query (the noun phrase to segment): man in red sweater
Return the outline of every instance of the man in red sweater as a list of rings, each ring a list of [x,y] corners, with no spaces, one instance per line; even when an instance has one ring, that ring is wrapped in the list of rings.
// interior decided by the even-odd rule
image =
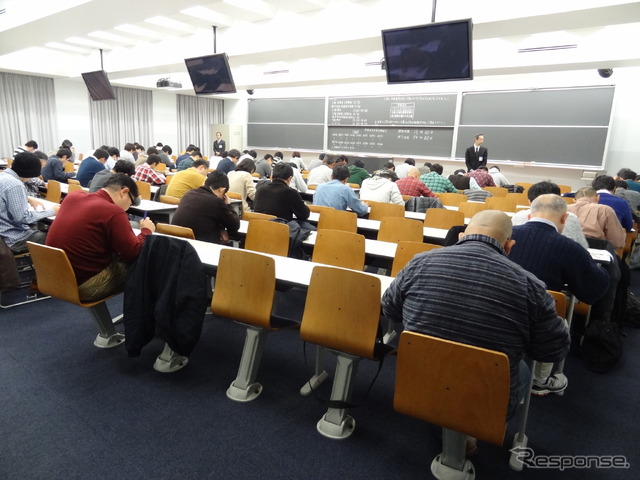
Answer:
[[[122,290],[128,266],[135,260],[142,247],[145,237],[156,230],[152,220],[144,219],[140,221],[141,233],[136,236],[132,230],[126,211],[131,205],[139,203],[137,184],[127,175],[118,173],[108,180],[102,189],[93,193],[87,193],[80,191],[73,192],[66,196],[47,236],[46,245],[63,249],[66,253],[76,275],[81,301],[85,302],[96,301]]]

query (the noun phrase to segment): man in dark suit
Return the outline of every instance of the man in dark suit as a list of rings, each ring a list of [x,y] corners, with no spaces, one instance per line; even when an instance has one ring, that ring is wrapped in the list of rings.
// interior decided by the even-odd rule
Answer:
[[[484,138],[483,134],[476,134],[474,144],[466,150],[465,155],[465,161],[468,172],[476,169],[480,166],[487,166],[487,158],[488,152],[487,148],[483,147]]]
[[[221,132],[216,132],[215,137],[216,135],[216,139],[213,144],[214,152],[216,156],[220,156],[221,153],[226,150],[226,142],[222,139],[222,135]]]

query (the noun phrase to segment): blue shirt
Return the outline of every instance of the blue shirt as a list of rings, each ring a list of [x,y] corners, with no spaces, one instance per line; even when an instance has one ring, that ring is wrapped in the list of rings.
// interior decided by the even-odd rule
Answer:
[[[633,228],[633,220],[629,203],[624,199],[613,195],[605,190],[598,190],[599,200],[597,203],[610,206],[615,212],[623,228],[628,232]]]
[[[368,212],[367,206],[359,200],[352,188],[338,180],[334,180],[318,185],[313,198],[313,204],[316,205],[332,207],[338,210],[346,210],[348,207],[356,213],[361,216]]]
[[[99,162],[95,157],[91,156],[84,159],[80,165],[77,174],[76,178],[80,183],[82,187],[88,187],[95,174],[100,171],[106,168],[103,163]]]

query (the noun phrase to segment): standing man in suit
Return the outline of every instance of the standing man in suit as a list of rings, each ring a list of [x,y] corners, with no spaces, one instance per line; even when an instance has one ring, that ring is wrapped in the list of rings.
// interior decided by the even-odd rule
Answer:
[[[217,131],[215,135],[216,139],[213,145],[214,152],[216,156],[220,156],[221,153],[226,150],[226,143],[222,138],[222,133]]]
[[[466,150],[465,155],[465,161],[468,172],[476,169],[480,166],[486,166],[487,162],[487,158],[488,152],[487,148],[483,147],[484,138],[483,134],[476,134],[474,144]]]

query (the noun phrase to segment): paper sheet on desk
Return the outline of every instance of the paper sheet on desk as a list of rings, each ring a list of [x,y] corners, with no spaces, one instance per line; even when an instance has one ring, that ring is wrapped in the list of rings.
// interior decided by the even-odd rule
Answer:
[[[606,263],[610,263],[613,259],[613,257],[611,253],[606,250],[589,248],[588,250],[592,258],[596,261],[604,262]]]

